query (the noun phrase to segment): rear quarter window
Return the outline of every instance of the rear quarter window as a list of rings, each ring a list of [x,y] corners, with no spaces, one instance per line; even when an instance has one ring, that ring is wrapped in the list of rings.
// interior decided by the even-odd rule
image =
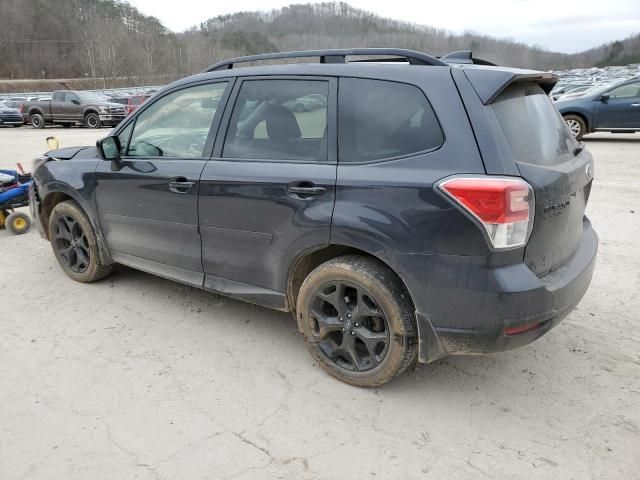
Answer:
[[[438,148],[444,143],[444,136],[435,114],[423,92],[415,86],[398,82],[352,78],[341,78],[339,86],[339,159],[340,163],[373,161],[409,155]]]
[[[566,161],[572,157],[576,142],[562,117],[543,90],[536,84],[514,84],[506,88],[491,105],[496,115],[512,151],[516,161],[542,165],[555,165]]]

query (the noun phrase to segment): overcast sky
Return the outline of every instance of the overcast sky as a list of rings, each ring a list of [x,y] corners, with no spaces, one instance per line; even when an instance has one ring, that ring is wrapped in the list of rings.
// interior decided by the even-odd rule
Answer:
[[[640,32],[640,0],[452,0],[446,1],[410,0],[350,0],[349,5],[371,11],[385,17],[438,27],[460,33],[467,30],[502,38],[506,37],[529,44],[536,44],[553,51],[573,53]],[[308,3],[303,0],[292,1],[266,0],[238,0],[230,1],[182,0],[169,2],[154,0],[128,0],[145,14],[157,16],[172,31],[181,31],[217,15],[249,10],[265,11],[295,3]]]

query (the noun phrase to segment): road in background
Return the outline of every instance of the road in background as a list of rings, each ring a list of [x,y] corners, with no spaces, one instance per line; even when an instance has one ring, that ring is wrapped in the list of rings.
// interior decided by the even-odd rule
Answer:
[[[640,135],[594,134],[584,140],[596,159],[595,178],[588,213],[600,237],[600,252],[593,282],[581,304],[565,321],[535,343],[519,350],[486,356],[453,357],[410,371],[378,390],[364,390],[341,384],[324,373],[306,352],[292,316],[207,293],[124,267],[102,282],[86,285],[72,282],[58,266],[47,243],[34,230],[19,238],[0,230],[0,366],[0,478],[110,479],[193,479],[197,478],[372,479],[602,479],[637,478],[640,465],[640,334],[638,327],[640,272]],[[31,158],[46,149],[44,138],[55,133],[63,145],[92,144],[108,129],[0,129],[0,166],[5,167],[20,159],[27,167]]]

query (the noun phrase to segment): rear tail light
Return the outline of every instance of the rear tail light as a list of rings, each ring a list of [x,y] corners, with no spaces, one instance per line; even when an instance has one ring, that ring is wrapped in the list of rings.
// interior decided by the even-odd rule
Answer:
[[[530,233],[533,225],[534,211],[534,195],[532,187],[521,178],[488,177],[455,177],[440,182],[436,187],[465,212],[471,215],[483,228],[490,246],[495,249],[515,248],[526,245]]]

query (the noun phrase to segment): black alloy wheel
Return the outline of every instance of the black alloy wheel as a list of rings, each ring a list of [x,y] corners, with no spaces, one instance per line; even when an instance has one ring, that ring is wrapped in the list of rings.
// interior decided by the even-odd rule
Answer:
[[[351,372],[364,372],[375,368],[383,361],[389,348],[390,337],[387,317],[372,295],[359,285],[345,281],[334,281],[326,283],[316,290],[311,301],[309,315],[312,333],[319,341],[318,346],[325,356],[338,367]]]
[[[55,224],[55,231],[53,236],[54,246],[59,257],[66,266],[72,271],[76,273],[83,273],[89,268],[91,256],[88,239],[86,234],[76,219],[66,214],[59,216]]]

